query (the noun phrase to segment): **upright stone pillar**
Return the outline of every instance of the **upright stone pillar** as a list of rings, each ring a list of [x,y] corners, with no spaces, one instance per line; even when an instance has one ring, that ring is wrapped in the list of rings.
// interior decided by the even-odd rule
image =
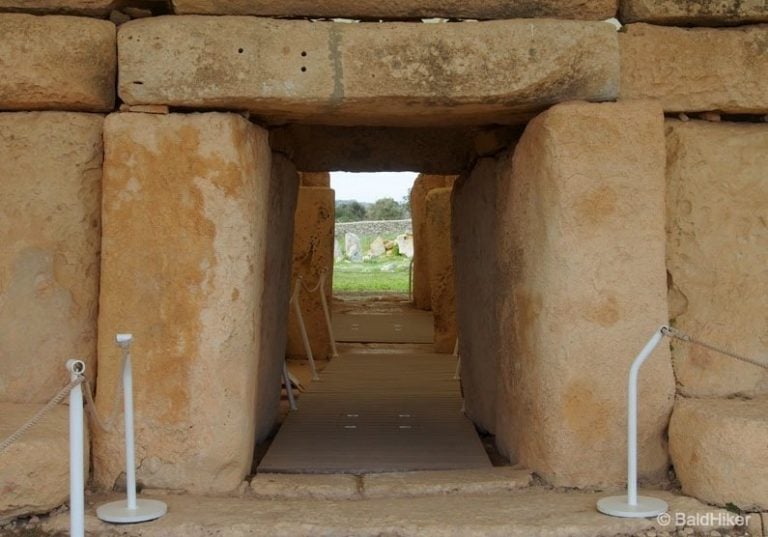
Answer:
[[[626,384],[630,363],[659,325],[668,322],[665,261],[665,149],[663,115],[659,105],[632,101],[607,104],[570,103],[555,106],[529,123],[504,174],[499,194],[501,263],[498,288],[502,298],[499,322],[501,358],[497,436],[500,447],[519,463],[535,471],[554,485],[573,486],[619,485],[626,481]],[[675,390],[668,345],[660,345],[640,372],[639,469],[642,478],[663,477],[669,464],[665,435]]]
[[[452,187],[432,189],[426,197],[426,236],[429,246],[429,284],[431,295],[431,303],[434,319],[434,352],[448,353],[453,351],[457,335],[453,257],[451,235],[451,201]]]
[[[251,468],[256,422],[255,403],[262,324],[274,314],[264,309],[265,262],[270,213],[271,156],[266,132],[237,115],[220,113],[159,115],[120,112],[106,119],[103,206],[102,268],[99,322],[99,369],[97,405],[102,414],[109,413],[119,378],[120,353],[113,340],[117,331],[134,334],[133,363],[136,421],[137,479],[149,487],[181,489],[197,493],[229,491],[236,488]],[[119,426],[116,432],[96,434],[94,454],[95,476],[101,486],[110,488],[123,470],[123,441]]]

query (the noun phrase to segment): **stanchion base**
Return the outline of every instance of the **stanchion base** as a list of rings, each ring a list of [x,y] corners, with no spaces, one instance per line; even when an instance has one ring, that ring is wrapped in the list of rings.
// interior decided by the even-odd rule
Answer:
[[[637,505],[629,505],[627,495],[602,498],[597,503],[597,509],[603,513],[612,516],[626,518],[643,518],[654,517],[666,512],[668,509],[668,505],[665,501],[655,498],[643,496],[637,496]]]
[[[111,523],[126,524],[145,522],[157,519],[163,516],[167,511],[167,507],[165,503],[161,501],[148,499],[137,499],[137,504],[136,509],[129,509],[127,506],[127,500],[115,501],[101,506],[97,508],[97,516],[100,520]]]

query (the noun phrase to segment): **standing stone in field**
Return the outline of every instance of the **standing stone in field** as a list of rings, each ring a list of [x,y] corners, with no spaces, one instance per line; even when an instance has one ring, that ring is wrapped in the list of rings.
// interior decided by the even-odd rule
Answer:
[[[358,262],[362,260],[361,243],[359,236],[351,232],[347,232],[344,237],[345,245],[345,249],[344,249],[346,258],[354,262]]]
[[[676,327],[696,337],[742,354],[758,358],[768,356],[768,315],[765,308],[768,291],[768,225],[766,221],[768,202],[768,125],[738,123],[668,120],[667,126],[668,226],[667,260],[670,288],[670,315]],[[687,396],[702,397],[768,394],[768,371],[697,346],[674,342],[673,356],[679,390]]]
[[[148,487],[180,489],[196,493],[219,493],[234,490],[251,469],[256,427],[256,389],[259,384],[262,322],[284,323],[265,296],[264,284],[273,285],[276,275],[266,273],[270,207],[271,159],[267,132],[234,113],[168,114],[121,113],[108,116],[105,125],[105,145],[101,290],[99,316],[99,372],[96,404],[103,415],[109,414],[119,379],[120,353],[113,340],[116,332],[131,332],[135,339],[132,352],[135,396],[137,479]],[[122,434],[96,432],[93,463],[97,484],[110,490],[124,469]],[[290,228],[290,212],[283,210],[280,225]]]
[[[451,235],[451,187],[432,189],[426,196],[426,236],[430,246],[429,254],[430,256],[429,271],[432,310],[434,315],[434,344],[435,352],[442,353],[448,353],[454,350],[457,333],[453,257]]]
[[[383,256],[386,252],[386,246],[384,240],[378,235],[371,243],[369,249],[369,255],[373,258]]]
[[[334,262],[336,262],[341,261],[344,257],[341,246],[339,240],[334,237]]]
[[[604,104],[572,103],[558,104],[529,123],[510,161],[500,172],[499,205],[499,332],[500,379],[497,410],[497,443],[512,459],[557,486],[587,486],[620,485],[626,481],[626,380],[631,362],[657,328],[668,321],[665,262],[665,163],[664,118],[660,106],[645,101]],[[665,433],[674,397],[675,387],[668,346],[664,343],[648,360],[640,373],[639,471],[642,478],[659,479],[666,475],[668,460]]]
[[[102,132],[104,117],[94,114],[55,112],[33,112],[29,113],[0,113],[0,229],[2,233],[0,244],[0,402],[25,403],[46,403],[69,380],[63,364],[69,359],[75,357],[86,361],[89,378],[95,378],[96,330],[99,278],[101,171],[103,153]]]
[[[400,255],[405,256],[409,258],[413,258],[414,254],[414,241],[412,233],[404,233],[406,234],[401,234],[396,237],[396,241]]]
[[[326,275],[324,291],[329,308],[332,300],[333,252],[335,213],[335,193],[332,189],[323,187],[300,187],[295,215],[291,288],[294,289],[299,276],[303,278],[304,287],[301,291],[300,302],[304,321],[313,355],[315,359],[328,359],[331,355],[330,341],[319,290],[311,291],[318,283],[322,274]],[[308,358],[304,347],[295,310],[292,306],[288,315],[288,356],[295,358]]]

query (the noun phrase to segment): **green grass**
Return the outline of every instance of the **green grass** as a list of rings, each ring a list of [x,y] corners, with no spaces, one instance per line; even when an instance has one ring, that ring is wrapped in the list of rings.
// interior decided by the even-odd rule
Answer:
[[[335,293],[369,293],[386,292],[408,294],[408,284],[410,259],[403,256],[384,256],[369,261],[354,263],[347,261],[341,261],[334,264],[333,289]]]

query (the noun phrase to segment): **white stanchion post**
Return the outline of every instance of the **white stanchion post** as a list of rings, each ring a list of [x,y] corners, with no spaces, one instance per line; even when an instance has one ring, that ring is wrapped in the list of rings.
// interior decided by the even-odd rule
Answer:
[[[302,283],[302,279],[300,276],[297,280],[293,298],[294,309],[296,314],[302,339],[311,369],[313,381],[319,380],[311,347],[305,325],[301,309],[300,296]]]
[[[161,517],[168,511],[165,503],[157,500],[141,499],[136,499],[135,455],[132,374],[130,348],[133,338],[132,334],[117,334],[116,341],[123,353],[123,366],[122,377],[124,397],[125,448],[126,470],[126,481],[127,497],[125,501],[117,501],[102,505],[97,510],[97,517],[105,522],[118,523],[134,523],[150,521]]]
[[[286,360],[283,363],[283,380],[286,388],[287,394],[289,401],[290,409],[294,411],[298,409],[293,392],[291,380]]]
[[[332,358],[338,358],[339,356],[336,345],[329,308],[327,302],[325,290],[326,277],[327,273],[324,269],[320,277],[320,288],[319,290],[328,334],[332,350]]]
[[[668,506],[665,501],[655,498],[637,495],[637,389],[639,369],[655,349],[663,338],[668,327],[662,325],[653,335],[635,359],[630,369],[628,384],[628,398],[627,413],[628,423],[627,460],[628,470],[627,495],[607,497],[600,499],[597,503],[597,509],[601,512],[608,515],[625,518],[643,518],[657,516],[667,511]]]
[[[69,396],[69,434],[70,456],[70,537],[84,537],[84,446],[84,429],[83,396],[81,384],[77,384],[71,390]],[[76,381],[85,371],[85,363],[79,360],[68,360],[66,366],[70,374],[71,381]]]

